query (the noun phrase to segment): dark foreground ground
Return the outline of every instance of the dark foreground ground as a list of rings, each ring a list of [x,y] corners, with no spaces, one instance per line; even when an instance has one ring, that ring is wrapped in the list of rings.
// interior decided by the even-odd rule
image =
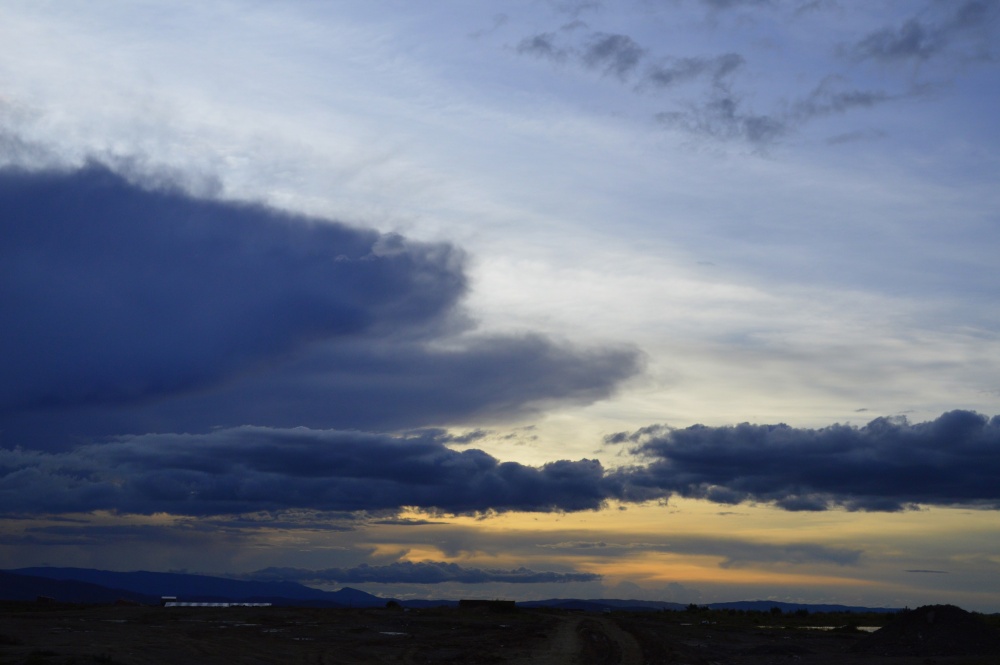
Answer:
[[[875,665],[1000,665],[1000,654],[890,656],[852,651],[869,635],[854,631],[825,631],[750,625],[745,619],[704,623],[679,612],[587,614],[538,609],[496,613],[483,609],[437,609],[419,610],[383,609],[191,608],[69,606],[28,603],[0,603],[0,665],[29,664],[83,664],[274,663],[290,664],[413,663],[622,664],[655,663],[740,665],[773,663],[805,665],[856,663]]]

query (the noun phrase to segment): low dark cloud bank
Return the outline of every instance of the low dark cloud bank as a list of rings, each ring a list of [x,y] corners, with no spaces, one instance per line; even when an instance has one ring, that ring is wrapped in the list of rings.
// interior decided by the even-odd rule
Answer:
[[[365,511],[394,510],[408,506],[465,514],[495,511],[573,511],[599,509],[608,498],[627,498],[628,490],[618,476],[608,476],[598,460],[556,461],[537,467],[501,461],[478,449],[453,451],[436,432],[399,436],[348,431],[284,430],[256,427],[241,427],[197,435],[159,434],[125,437],[110,443],[85,445],[63,453],[0,449],[0,504],[5,513],[54,513],[105,510],[143,514],[159,512],[200,516],[307,509],[326,511]]]
[[[202,431],[211,427],[250,424],[334,428],[397,429],[529,412],[555,400],[586,402],[602,398],[639,369],[640,355],[632,349],[575,349],[535,334],[496,336],[474,334],[459,304],[467,289],[463,253],[450,245],[412,242],[398,236],[297,216],[258,205],[195,198],[165,183],[143,188],[100,164],[60,171],[0,170],[0,308],[4,313],[4,342],[0,350],[0,445],[56,448],[111,435],[157,431]]]
[[[635,452],[650,461],[647,466],[627,471],[629,484],[727,504],[746,502],[770,503],[787,510],[824,510],[835,506],[851,510],[896,511],[920,504],[942,506],[968,504],[991,509],[1000,509],[1000,416],[989,418],[972,411],[951,411],[930,422],[911,424],[903,418],[877,418],[863,427],[836,425],[815,430],[785,426],[743,424],[731,427],[696,426],[678,430],[655,426],[607,437],[608,443],[635,443]]]
[[[501,461],[478,449],[452,450],[447,434],[432,430],[398,436],[350,431],[240,427],[199,434],[152,434],[123,437],[108,443],[83,445],[62,453],[0,448],[0,504],[8,515],[104,510],[145,514],[160,512],[197,516],[293,511],[393,511],[410,506],[457,515],[510,511],[551,512],[601,509],[607,501],[640,502],[677,495],[727,504],[759,501],[787,510],[823,510],[838,507],[850,510],[897,511],[918,505],[963,505],[1000,509],[1000,417],[989,418],[969,411],[953,411],[927,423],[911,424],[900,418],[879,418],[862,427],[838,425],[816,430],[780,425],[696,426],[680,430],[653,426],[608,437],[609,443],[628,444],[645,465],[606,470],[598,460],[559,460],[536,467]],[[817,557],[816,552],[802,550],[801,556]]]
[[[294,568],[274,567],[257,571],[245,577],[262,581],[295,581],[303,583],[330,583],[347,584],[378,583],[429,584],[452,583],[472,584],[501,583],[524,584],[586,582],[600,581],[603,577],[597,574],[574,572],[540,572],[521,567],[510,570],[469,568],[452,563],[425,561],[421,562],[398,562],[386,565],[373,566],[364,564],[351,568],[334,568],[318,570],[307,570]]]

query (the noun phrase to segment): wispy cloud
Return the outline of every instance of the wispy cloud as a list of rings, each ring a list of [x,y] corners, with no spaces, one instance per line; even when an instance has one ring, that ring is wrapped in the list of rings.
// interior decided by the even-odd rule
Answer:
[[[869,33],[853,44],[845,48],[845,52],[857,60],[871,59],[885,62],[908,61],[923,62],[948,53],[969,59],[993,59],[996,55],[989,35],[995,36],[1000,16],[1000,6],[988,0],[969,0],[961,3],[936,3],[946,11],[939,12],[932,2],[923,15],[909,18],[898,25],[884,27]]]
[[[779,563],[799,565],[821,563],[828,563],[840,566],[858,565],[863,553],[860,549],[828,546],[812,543],[761,543],[722,537],[711,538],[679,534],[659,542],[584,541],[568,541],[540,544],[543,548],[569,552],[584,553],[592,557],[619,557],[628,552],[665,552],[669,553],[721,557],[720,566],[726,568],[737,568],[755,564]]]
[[[441,584],[446,583],[479,584],[497,583],[524,584],[585,582],[599,581],[603,577],[599,574],[575,572],[541,572],[522,567],[511,569],[489,569],[465,567],[454,563],[427,561],[415,562],[400,562],[384,565],[372,565],[364,564],[350,568],[333,568],[314,570],[274,567],[263,569],[243,576],[249,579],[265,581],[294,581],[308,583],[325,583],[333,582],[343,584],[378,583],[383,584]]]
[[[591,35],[588,39],[581,54],[582,62],[589,68],[599,70],[606,74],[612,74],[623,80],[627,78],[645,56],[645,50],[631,38],[626,35],[597,33]]]

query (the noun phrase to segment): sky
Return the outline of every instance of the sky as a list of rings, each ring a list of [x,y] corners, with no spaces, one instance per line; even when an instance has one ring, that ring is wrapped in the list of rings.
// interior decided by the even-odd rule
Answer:
[[[566,0],[262,2],[247,0],[96,2],[6,0],[0,37],[0,569],[43,565],[195,572],[358,589],[396,598],[633,598],[695,603],[756,599],[894,607],[950,602],[972,610],[1000,612],[1000,269],[1000,3],[995,0]]]

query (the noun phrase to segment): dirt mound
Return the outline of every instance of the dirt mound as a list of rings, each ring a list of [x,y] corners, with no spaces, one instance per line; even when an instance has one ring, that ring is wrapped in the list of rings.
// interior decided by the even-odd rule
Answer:
[[[1000,653],[1000,633],[972,614],[953,605],[930,605],[902,613],[890,623],[854,646],[851,651],[864,654],[899,656],[925,656],[984,655]]]

